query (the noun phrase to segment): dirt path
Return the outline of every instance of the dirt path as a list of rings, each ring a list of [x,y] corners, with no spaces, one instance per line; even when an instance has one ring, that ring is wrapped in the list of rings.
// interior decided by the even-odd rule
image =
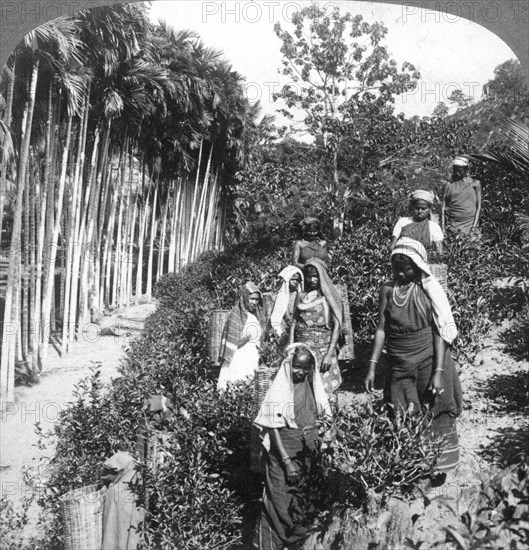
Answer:
[[[494,330],[477,356],[473,364],[463,368],[460,377],[464,398],[464,410],[458,422],[458,429],[462,451],[473,454],[484,469],[506,461],[511,462],[514,456],[524,443],[523,433],[527,432],[528,420],[529,362],[517,360],[504,350],[505,346],[502,342],[501,333],[507,327],[507,323],[502,328]]]
[[[50,344],[47,367],[40,377],[40,383],[33,386],[17,386],[15,392],[15,400],[0,417],[0,488],[2,496],[8,496],[15,506],[34,490],[34,484],[24,483],[24,468],[32,468],[32,474],[38,476],[37,464],[51,457],[53,449],[49,447],[44,450],[37,448],[38,437],[35,431],[35,423],[39,422],[44,432],[51,431],[59,413],[72,400],[75,384],[90,374],[90,368],[100,368],[102,381],[107,382],[116,376],[124,351],[131,338],[142,329],[145,318],[155,310],[155,304],[143,304],[115,311],[111,317],[106,317],[100,329],[93,325],[91,330],[85,332],[84,337],[70,346],[69,354],[64,358],[60,358],[56,349]],[[32,507],[30,516],[34,520],[38,515],[38,510]]]

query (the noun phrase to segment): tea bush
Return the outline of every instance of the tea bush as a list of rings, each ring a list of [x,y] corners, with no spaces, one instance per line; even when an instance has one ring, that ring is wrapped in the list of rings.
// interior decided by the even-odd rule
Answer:
[[[396,493],[403,495],[409,492],[417,481],[431,473],[439,451],[439,445],[428,436],[429,420],[428,415],[416,415],[406,414],[396,420],[390,418],[385,404],[382,399],[375,399],[349,408],[338,410],[328,422],[325,427],[328,433],[332,434],[332,439],[324,450],[323,457],[327,477],[332,485],[330,498],[334,505],[358,507],[364,505],[369,491],[377,493],[386,498]]]

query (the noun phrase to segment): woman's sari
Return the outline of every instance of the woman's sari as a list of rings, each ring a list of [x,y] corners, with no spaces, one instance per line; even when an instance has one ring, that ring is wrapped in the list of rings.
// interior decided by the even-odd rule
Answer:
[[[263,439],[263,444],[267,451],[262,509],[256,532],[256,542],[260,550],[282,550],[285,546],[302,542],[310,532],[317,509],[315,479],[316,471],[315,454],[317,450],[318,435],[317,416],[330,414],[327,398],[323,390],[321,377],[317,368],[303,383],[293,384],[291,370],[291,357],[287,357],[283,363],[263,402],[255,423],[266,434]],[[295,484],[288,484],[284,465],[276,450],[271,448],[267,430],[274,427],[278,428],[285,451],[300,471],[299,482]]]
[[[441,454],[435,467],[439,471],[445,471],[456,466],[459,458],[456,418],[462,411],[462,394],[458,376],[448,345],[446,349],[443,365],[443,384],[444,392],[434,398],[429,388],[435,362],[434,351],[434,334],[437,330],[433,317],[431,302],[420,284],[415,284],[411,291],[410,299],[405,306],[396,306],[391,295],[385,310],[386,322],[386,347],[389,364],[389,370],[386,379],[386,400],[391,403],[395,412],[430,410],[433,418],[430,431],[433,438],[440,441]]]
[[[263,310],[262,294],[254,283],[248,281],[240,290],[238,300],[228,317],[223,333],[220,350],[220,356],[222,364],[217,385],[218,390],[224,390],[229,382],[235,382],[251,378],[258,367],[259,356],[258,348],[264,335],[263,330],[265,326],[265,314]],[[258,293],[261,298],[254,315],[248,308],[250,294]],[[249,341],[239,348],[238,344],[243,336],[249,336]]]

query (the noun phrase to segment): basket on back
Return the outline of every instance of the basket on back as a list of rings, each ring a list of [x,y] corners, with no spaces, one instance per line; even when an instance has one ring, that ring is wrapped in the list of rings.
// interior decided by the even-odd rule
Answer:
[[[91,485],[70,491],[61,497],[61,510],[64,526],[64,533],[63,538],[64,550],[100,550],[102,542],[103,511],[106,488],[97,489],[97,485]]]
[[[278,367],[274,367],[260,366],[255,373],[254,384],[254,407],[253,411],[254,417],[257,415],[267,393],[279,369]],[[250,470],[257,473],[264,473],[264,464],[262,458],[262,446],[258,428],[252,425],[250,433]]]
[[[350,309],[347,290],[347,286],[342,284],[337,284],[335,286],[341,298],[343,306],[343,324],[344,342],[339,352],[338,357],[339,360],[354,360],[354,352],[353,333]]]
[[[447,264],[429,264],[429,267],[432,274],[438,281],[441,285],[444,291],[446,292],[448,291],[447,280]]]
[[[209,323],[209,354],[211,362],[215,367],[220,365],[219,356],[220,348],[222,336],[225,324],[231,310],[225,310],[217,309],[212,311]]]

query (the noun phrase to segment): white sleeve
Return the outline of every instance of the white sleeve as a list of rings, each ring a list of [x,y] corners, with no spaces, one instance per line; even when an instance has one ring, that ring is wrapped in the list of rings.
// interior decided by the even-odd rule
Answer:
[[[409,218],[404,217],[400,217],[402,218],[399,218],[394,227],[392,234],[393,237],[399,238],[403,227],[409,224]]]
[[[436,222],[430,221],[430,233],[431,241],[435,243],[444,241],[444,235],[441,228]]]

